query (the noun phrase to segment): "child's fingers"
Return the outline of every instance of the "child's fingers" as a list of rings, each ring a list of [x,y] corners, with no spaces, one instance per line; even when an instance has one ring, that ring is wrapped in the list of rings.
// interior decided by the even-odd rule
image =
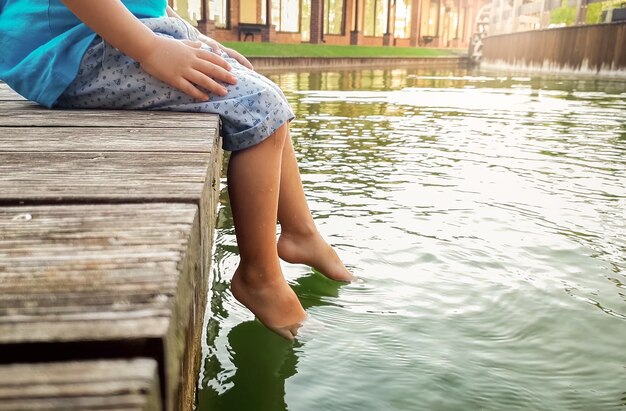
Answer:
[[[230,71],[232,68],[226,60],[220,56],[216,54],[203,49],[200,49],[196,51],[198,57],[199,57],[203,60],[210,62],[226,70]]]
[[[206,90],[221,96],[225,96],[228,92],[226,88],[219,84],[214,80],[201,72],[197,71],[192,71],[186,78],[187,80],[200,87]]]
[[[223,49],[219,43],[212,39],[209,39],[209,40],[205,42],[213,51],[215,53],[219,55],[223,52]]]
[[[196,99],[201,101],[205,101],[209,98],[207,94],[199,90],[196,86],[186,79],[182,78],[176,85],[176,89],[177,88],[184,93]]]
[[[237,79],[230,72],[210,62],[204,60],[200,60],[192,67],[212,79],[224,82],[230,84],[237,84]]]
[[[198,40],[207,45],[212,49],[214,53],[216,53],[220,55],[224,51],[224,47],[218,42],[211,38],[201,33]]]
[[[202,44],[202,42],[200,41],[182,40],[181,40],[183,43],[191,47],[196,48],[201,48]]]

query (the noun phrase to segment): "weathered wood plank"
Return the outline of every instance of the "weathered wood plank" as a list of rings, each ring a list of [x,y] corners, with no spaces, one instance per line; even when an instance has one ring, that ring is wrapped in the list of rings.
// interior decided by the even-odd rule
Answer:
[[[209,114],[200,114],[165,111],[127,111],[105,110],[65,110],[47,109],[29,101],[0,101],[0,124],[4,127],[107,127],[111,128],[120,127],[144,127],[170,129],[189,128],[198,128],[207,129],[207,127],[216,128],[217,116]]]
[[[130,360],[89,361],[39,364],[13,364],[0,366],[0,410],[91,410],[109,410],[113,409],[157,411],[162,409],[157,370],[157,364],[153,359],[138,358]]]
[[[145,204],[0,207],[0,362],[15,361],[29,361],[32,351],[45,352],[48,359],[63,358],[67,355],[64,343],[83,343],[84,355],[92,359],[102,355],[101,346],[93,343],[115,344],[117,355],[124,355],[124,344],[130,344],[129,352],[134,352],[134,346],[156,347],[150,353],[160,362],[168,408],[172,410],[181,394],[180,387],[184,353],[188,346],[196,343],[187,340],[191,319],[203,305],[203,301],[195,301],[196,288],[202,289],[201,231],[197,204]],[[82,271],[83,281],[67,281],[69,272],[72,277],[77,271]],[[25,345],[31,348],[25,352],[19,347]],[[43,283],[31,290],[32,284]],[[153,283],[146,281],[152,275]],[[119,258],[123,263],[116,267]]]
[[[7,118],[2,118],[4,112],[0,109],[0,203],[5,204],[72,201],[76,202],[101,201],[200,201],[207,177],[215,180],[216,176],[207,176],[207,169],[215,167],[212,163],[219,154],[216,116],[206,115],[159,112],[121,112],[115,127],[109,128],[111,121],[102,118],[115,112],[78,111],[82,124],[93,128],[64,127],[60,129],[49,127],[5,127]],[[39,122],[40,126],[63,122],[67,125],[76,125],[76,112],[44,110]],[[145,139],[141,122],[135,119],[156,115],[170,125],[179,124],[186,128],[155,129],[151,123]],[[117,139],[117,133],[130,133],[133,129],[142,137]],[[182,148],[173,149],[180,139]],[[145,155],[136,152],[150,153]]]
[[[152,153],[145,155],[133,153],[100,152],[86,153],[0,153],[0,204],[18,204],[21,200],[31,203],[73,201],[83,202],[92,201],[173,201],[191,201],[198,202],[204,189],[207,171],[211,166],[209,155],[202,153]]]
[[[72,341],[78,340],[126,338],[149,338],[166,333],[164,326],[171,319],[173,302],[183,290],[179,289],[181,277],[191,273],[179,273],[185,261],[200,245],[199,240],[192,242],[194,229],[198,231],[198,209],[194,204],[128,204],[92,206],[44,206],[0,208],[0,343]],[[116,322],[134,322],[136,327],[120,327]],[[140,324],[146,320],[152,328],[158,323],[159,327],[151,329]],[[89,328],[78,327],[78,323],[89,323]]]
[[[208,153],[215,149],[215,143],[212,137],[217,134],[217,129],[213,127],[201,128],[182,128],[174,135],[170,133],[164,133],[162,129],[156,128],[116,128],[62,127],[0,127],[0,152],[78,152],[85,151],[108,152],[163,152],[192,153],[197,152]]]

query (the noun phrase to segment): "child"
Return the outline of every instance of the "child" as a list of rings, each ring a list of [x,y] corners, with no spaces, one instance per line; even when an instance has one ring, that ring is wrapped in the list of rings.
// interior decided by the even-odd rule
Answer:
[[[164,0],[0,0],[0,78],[22,95],[48,107],[171,110],[216,113],[222,118],[223,149],[232,151],[228,171],[228,187],[241,259],[231,284],[233,295],[270,329],[288,339],[293,339],[305,316],[302,306],[282,275],[279,259],[313,266],[329,278],[349,282],[353,276],[317,231],[305,199],[289,131],[289,122],[294,116],[283,94],[275,84],[252,70],[250,63],[238,53],[204,36],[177,16]],[[276,218],[281,223],[281,236],[276,240]]]

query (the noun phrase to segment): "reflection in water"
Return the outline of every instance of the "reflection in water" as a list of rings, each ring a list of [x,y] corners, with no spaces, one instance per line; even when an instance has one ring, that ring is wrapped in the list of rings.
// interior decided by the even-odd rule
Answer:
[[[315,271],[313,272],[295,280],[292,287],[298,296],[304,308],[307,309],[318,306],[335,305],[335,301],[339,294],[339,289],[343,283],[332,281]]]
[[[269,331],[257,320],[240,322],[228,332],[228,355],[234,369],[234,375],[229,375],[227,382],[221,382],[229,388],[218,396],[216,391],[204,390],[199,393],[200,404],[211,404],[210,409],[245,410],[288,410],[285,400],[285,380],[296,374],[298,361],[296,352],[302,350],[304,344],[301,339],[290,342]],[[295,280],[292,286],[298,295],[305,310],[314,307],[334,304],[332,298],[337,298],[341,283],[329,280],[317,272],[312,272]],[[217,334],[219,325],[214,318],[223,318],[225,313],[222,306],[221,296],[226,290],[218,285],[213,291],[218,297],[211,300],[211,310],[213,317],[209,320],[208,333],[211,337],[209,343],[215,343],[214,339]],[[219,363],[213,355],[205,358],[205,372],[217,374],[219,370]]]
[[[301,266],[284,265],[284,272],[312,318],[295,344],[282,341],[260,326],[232,297],[227,285],[239,259],[225,189],[220,210],[198,403],[198,410],[467,410],[623,410],[626,325],[626,82],[591,79],[520,77],[462,71],[403,70],[366,70],[325,73],[278,73],[271,76],[284,90],[296,112],[292,134],[311,208],[321,230],[362,281],[342,287]]]
[[[237,325],[230,331],[228,336],[230,357],[236,370],[230,381],[233,387],[219,397],[213,406],[221,409],[244,410],[286,410],[288,405],[284,402],[285,390],[285,380],[296,373],[297,358],[294,352],[293,344],[272,333],[267,332],[263,325],[256,321],[247,321]]]

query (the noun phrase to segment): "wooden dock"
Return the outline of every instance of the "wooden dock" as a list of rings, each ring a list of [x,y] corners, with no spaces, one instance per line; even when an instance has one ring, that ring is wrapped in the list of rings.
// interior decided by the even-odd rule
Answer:
[[[91,410],[100,409],[149,410],[185,410],[193,407],[200,357],[200,341],[205,307],[222,157],[217,116],[188,113],[48,110],[26,101],[0,83],[0,410]]]

